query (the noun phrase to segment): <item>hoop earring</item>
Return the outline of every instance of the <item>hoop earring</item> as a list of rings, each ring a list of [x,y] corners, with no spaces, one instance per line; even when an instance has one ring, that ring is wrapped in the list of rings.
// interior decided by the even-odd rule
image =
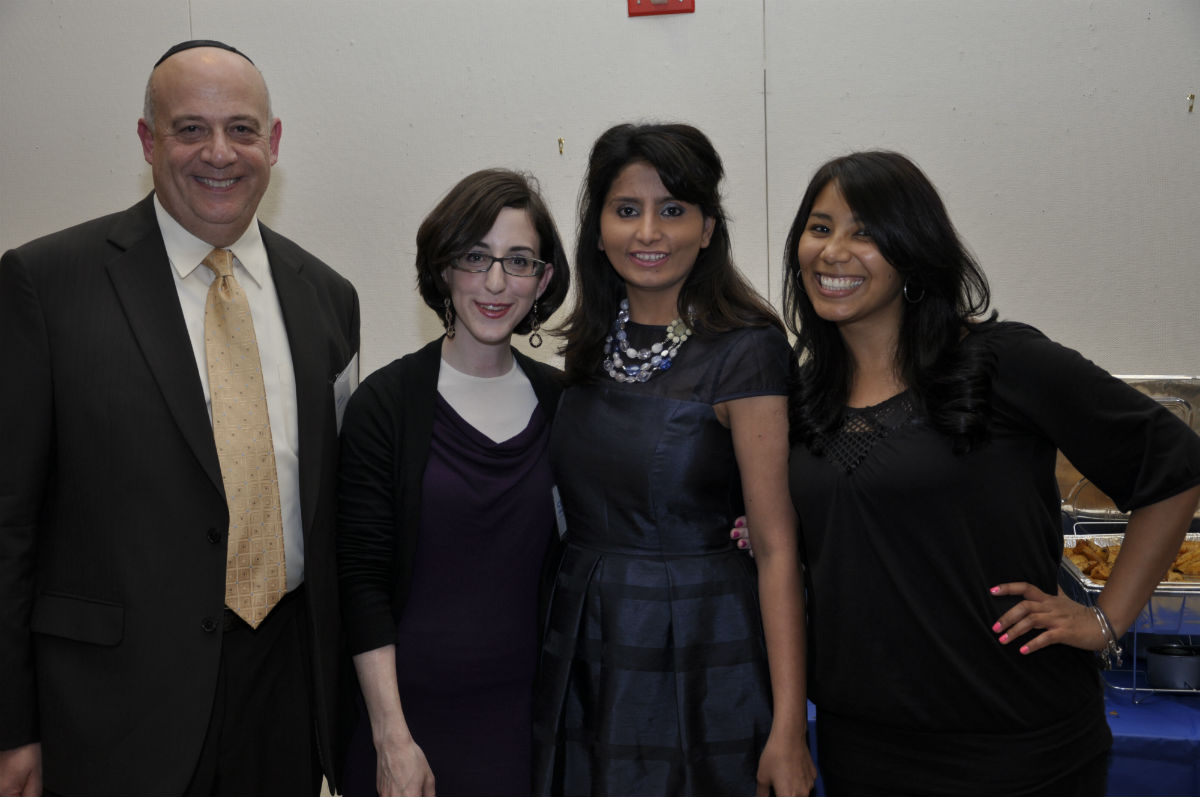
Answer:
[[[926,294],[924,286],[918,284],[917,286],[921,292],[914,298],[910,293],[910,280],[906,278],[903,288],[903,294],[906,301],[911,304],[916,304],[923,300]]]
[[[538,317],[538,308],[537,301],[535,298],[530,314],[531,326],[529,338],[529,345],[534,348],[540,347],[543,342],[543,337],[539,334],[540,324]]]
[[[445,297],[444,302],[444,308],[443,321],[446,331],[446,338],[453,340],[456,334],[455,323],[455,317],[451,297]]]

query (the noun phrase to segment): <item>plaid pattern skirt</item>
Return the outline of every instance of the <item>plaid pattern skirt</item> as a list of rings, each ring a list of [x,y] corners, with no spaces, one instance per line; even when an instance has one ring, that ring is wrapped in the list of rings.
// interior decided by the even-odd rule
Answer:
[[[754,794],[758,760],[771,726],[771,700],[768,668],[757,598],[756,576],[752,560],[737,550],[677,557],[604,551],[568,543],[558,572],[546,630],[534,716],[534,785],[536,794],[595,795],[673,795]]]

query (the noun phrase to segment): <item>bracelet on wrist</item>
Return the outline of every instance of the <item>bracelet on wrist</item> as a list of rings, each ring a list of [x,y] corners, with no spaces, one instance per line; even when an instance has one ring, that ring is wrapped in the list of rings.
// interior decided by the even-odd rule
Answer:
[[[1114,630],[1106,614],[1097,603],[1091,607],[1094,615],[1100,627],[1105,644],[1104,648],[1096,653],[1103,669],[1112,669],[1114,665],[1120,667],[1122,663],[1123,650],[1118,643]]]

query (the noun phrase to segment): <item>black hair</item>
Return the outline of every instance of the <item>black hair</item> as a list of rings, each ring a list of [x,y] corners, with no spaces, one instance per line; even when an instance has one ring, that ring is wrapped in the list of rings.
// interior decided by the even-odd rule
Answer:
[[[777,326],[783,332],[783,324],[733,264],[728,224],[718,187],[724,175],[722,161],[707,137],[695,127],[684,124],[620,124],[605,131],[594,143],[580,194],[576,262],[578,285],[574,308],[562,327],[566,343],[562,348],[568,381],[577,383],[595,380],[603,357],[604,342],[625,292],[625,284],[599,247],[602,214],[609,190],[621,171],[631,163],[645,162],[655,169],[664,186],[675,199],[698,206],[706,218],[714,222],[708,246],[701,250],[680,291],[677,303],[679,317],[686,318],[698,334],[712,334],[745,327]]]
[[[817,170],[804,194],[786,241],[784,303],[786,322],[797,337],[796,348],[802,362],[802,379],[791,401],[791,437],[819,453],[823,449],[822,438],[841,426],[851,383],[851,362],[836,324],[820,318],[803,288],[797,249],[817,195],[830,183],[835,184],[850,208],[869,231],[880,252],[906,283],[906,292],[896,357],[897,372],[934,428],[954,438],[956,451],[965,451],[985,439],[990,374],[988,358],[963,340],[972,323],[992,323],[995,313],[980,321],[991,301],[986,276],[959,237],[933,184],[911,160],[894,151],[863,151],[832,159]]]

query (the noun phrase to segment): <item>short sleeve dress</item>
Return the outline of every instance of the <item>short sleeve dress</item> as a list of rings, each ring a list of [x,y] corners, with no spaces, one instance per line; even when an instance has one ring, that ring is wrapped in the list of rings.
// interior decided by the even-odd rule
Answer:
[[[871,408],[848,409],[843,428],[831,436],[821,457],[798,445],[791,451],[790,482],[807,574],[809,625],[809,696],[817,706],[818,763],[829,784],[838,777],[917,794],[1016,794],[1043,787],[1070,769],[1103,755],[1111,743],[1096,662],[1090,652],[1058,644],[1025,656],[1018,651],[1027,636],[1002,646],[990,626],[1018,599],[991,597],[990,586],[1024,580],[1053,595],[1063,549],[1060,503],[1054,471],[1058,448],[1125,510],[1151,504],[1200,483],[1200,438],[1155,402],[1029,326],[1008,322],[982,325],[965,340],[993,363],[988,441],[966,454],[954,454],[951,440],[930,426],[908,391]]]
[[[543,649],[541,684],[535,700],[535,793],[612,795],[753,794],[758,758],[770,729],[772,706],[753,561],[729,541],[730,524],[743,510],[741,484],[730,431],[716,420],[713,404],[745,397],[786,394],[794,360],[784,334],[774,328],[752,328],[688,340],[669,369],[644,383],[622,384],[608,378],[564,391],[551,436],[551,458],[567,521],[566,545],[554,587]],[[663,338],[664,328],[630,324],[627,329],[631,345],[641,348]]]

